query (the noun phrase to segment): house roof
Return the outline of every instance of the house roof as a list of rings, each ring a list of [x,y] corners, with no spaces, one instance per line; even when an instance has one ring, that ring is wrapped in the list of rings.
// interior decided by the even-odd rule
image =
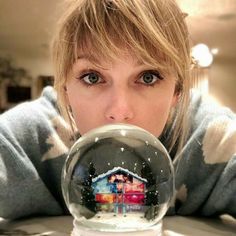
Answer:
[[[114,168],[110,170],[105,173],[101,174],[98,176],[92,179],[92,181],[93,183],[98,181],[103,178],[115,173],[119,171],[125,172],[126,173],[138,179],[143,182],[147,182],[147,179],[143,178],[132,172],[127,169],[120,167],[114,167]]]

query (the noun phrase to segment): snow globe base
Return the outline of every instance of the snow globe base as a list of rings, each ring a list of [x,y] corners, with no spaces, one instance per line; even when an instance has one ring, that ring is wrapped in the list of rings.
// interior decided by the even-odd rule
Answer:
[[[62,189],[64,198],[67,206],[74,219],[74,225],[73,236],[90,235],[161,235],[162,219],[167,211],[174,192],[174,172],[172,162],[165,148],[156,137],[145,130],[133,125],[121,124],[114,124],[100,127],[85,134],[75,142],[70,151],[65,163],[62,173]]]
[[[120,236],[118,235],[126,236],[161,236],[163,235],[162,226],[162,220],[161,220],[156,224],[151,227],[147,228],[149,229],[139,230],[135,229],[135,231],[124,231],[120,232],[116,231],[110,231],[111,232],[105,231],[95,231],[83,226],[75,220],[74,222],[74,226],[71,236]],[[114,226],[114,228],[113,230],[116,228]]]

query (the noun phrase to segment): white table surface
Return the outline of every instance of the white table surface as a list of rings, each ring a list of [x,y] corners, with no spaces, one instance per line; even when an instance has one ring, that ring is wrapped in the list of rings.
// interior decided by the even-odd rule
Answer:
[[[200,236],[209,235],[207,236],[225,235],[229,236],[232,235],[236,235],[236,219],[230,216],[224,215],[218,219],[202,218],[185,217],[177,216],[165,217],[163,221],[163,236],[181,236],[185,235]],[[3,236],[7,235],[22,236],[26,235],[43,236],[49,235],[52,236],[63,236],[70,235],[73,227],[73,220],[71,216],[64,216],[60,217],[42,217],[29,219],[19,220],[11,222],[4,221],[0,221],[0,235]]]

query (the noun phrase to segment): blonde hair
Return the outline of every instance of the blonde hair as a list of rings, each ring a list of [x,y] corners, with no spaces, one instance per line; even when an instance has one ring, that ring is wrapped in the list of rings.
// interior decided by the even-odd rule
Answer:
[[[91,55],[95,54],[103,58],[113,58],[117,56],[122,48],[127,48],[132,53],[141,61],[158,69],[162,75],[175,72],[176,78],[176,92],[179,96],[178,105],[167,123],[163,133],[169,141],[168,149],[171,150],[177,142],[180,151],[186,139],[187,133],[187,114],[185,109],[188,105],[189,99],[189,94],[191,85],[190,72],[191,61],[188,30],[184,19],[185,15],[181,11],[174,0],[71,0],[68,1],[58,26],[58,30],[53,41],[53,57],[55,68],[55,88],[58,94],[58,100],[63,113],[66,119],[73,120],[67,109],[68,105],[66,100],[65,85],[70,73],[72,66],[78,58],[78,50],[86,51],[86,54]]]

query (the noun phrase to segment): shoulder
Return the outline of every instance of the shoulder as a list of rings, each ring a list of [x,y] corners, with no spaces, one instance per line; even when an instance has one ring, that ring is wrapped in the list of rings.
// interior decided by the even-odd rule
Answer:
[[[190,116],[190,120],[197,123],[207,122],[207,123],[217,119],[235,120],[236,119],[236,115],[230,108],[226,107],[223,106],[217,103],[212,97],[207,95],[203,95],[197,91],[193,90],[191,94],[191,100],[189,110]]]
[[[46,87],[39,98],[33,101],[22,103],[0,115],[0,139],[3,139],[16,148],[23,149],[29,153],[35,153],[35,150],[39,150],[40,153],[43,154],[43,159],[49,159],[52,157],[64,155],[73,141],[70,127],[62,117],[57,106],[56,93],[52,87]]]
[[[26,124],[30,124],[32,120],[33,121],[39,123],[46,119],[46,117],[51,117],[56,115],[59,114],[59,111],[56,104],[56,94],[52,87],[48,87],[43,90],[43,91],[40,97],[32,101],[22,103],[7,111],[0,115],[0,128],[7,127],[8,125],[12,125],[16,128],[19,126]]]
[[[213,100],[210,97],[204,96],[198,93],[193,93],[191,102],[190,111],[190,140],[192,137],[193,141],[192,144],[200,145],[202,150],[205,162],[209,164],[220,163],[229,161],[236,152],[236,115],[231,109],[222,106],[218,104]]]
[[[0,115],[0,132],[6,139],[11,140],[19,140],[22,142],[27,142],[27,140],[36,140],[40,137],[46,137],[52,132],[53,126],[53,121],[59,117],[60,117],[60,114],[56,104],[56,94],[52,87],[45,88],[40,97],[32,101],[22,103],[7,111]]]

